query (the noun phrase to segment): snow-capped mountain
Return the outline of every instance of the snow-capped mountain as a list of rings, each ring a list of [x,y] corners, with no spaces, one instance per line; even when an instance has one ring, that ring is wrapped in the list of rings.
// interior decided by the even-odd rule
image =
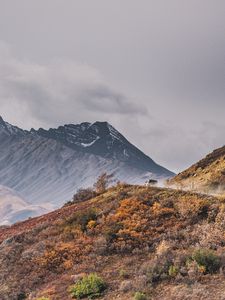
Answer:
[[[0,186],[0,225],[8,225],[27,218],[37,216],[45,213],[48,211],[46,208],[39,206],[30,204],[20,197],[20,195],[11,189],[7,188],[3,186]]]
[[[53,139],[62,143],[72,149],[97,155],[109,159],[113,159],[124,162],[133,167],[154,173],[158,177],[167,177],[172,175],[172,173],[166,169],[156,164],[155,162],[134,146],[121,134],[112,126],[106,122],[96,122],[92,124],[87,122],[76,125],[70,124],[69,125],[61,126],[56,129],[52,129],[48,130],[40,129],[36,132],[41,136]]]
[[[168,178],[175,174],[158,165],[151,159],[130,143],[114,128],[106,122],[84,123],[76,125],[69,125],[61,126],[56,129],[43,130],[45,129],[26,131],[9,124],[0,118],[0,184],[13,188],[32,204],[51,203],[56,207],[71,199],[72,196],[78,188],[91,186],[102,172],[114,173],[117,180],[125,181],[131,183],[142,183],[150,177],[159,178]]]

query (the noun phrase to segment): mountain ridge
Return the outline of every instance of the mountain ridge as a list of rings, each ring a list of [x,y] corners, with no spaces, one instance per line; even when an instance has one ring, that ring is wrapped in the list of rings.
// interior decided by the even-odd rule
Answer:
[[[132,144],[108,122],[101,122],[97,121],[93,123],[85,122],[78,124],[69,124],[62,126],[60,126],[56,129],[51,128],[48,130],[40,129],[31,131],[43,136],[63,142],[67,146],[76,150],[80,150],[107,158],[116,159],[127,162],[132,166],[140,168],[147,171],[151,170],[152,171],[160,174],[165,173],[166,176],[170,176],[174,174],[157,164],[140,150]]]
[[[76,125],[72,124],[60,126],[56,129],[45,130],[43,129],[36,130],[32,129],[29,131],[21,129],[6,122],[1,117],[0,122],[0,184],[11,188],[17,191],[26,199],[33,204],[51,203],[56,208],[64,203],[61,202],[70,200],[77,189],[89,187],[93,185],[99,175],[104,172],[115,174],[115,180],[124,181],[131,183],[143,183],[151,177],[163,180],[172,176],[172,172],[158,165],[150,158],[134,146],[112,126],[106,122],[100,122],[90,123],[86,122]]]

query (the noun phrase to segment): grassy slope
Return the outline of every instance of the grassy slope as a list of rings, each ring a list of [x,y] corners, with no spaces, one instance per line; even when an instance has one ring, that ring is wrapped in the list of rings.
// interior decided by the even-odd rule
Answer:
[[[27,299],[36,299],[41,296],[46,296],[53,300],[66,300],[71,299],[67,289],[74,281],[76,275],[96,272],[107,282],[108,288],[101,299],[133,299],[134,291],[143,291],[151,299],[222,299],[225,292],[224,276],[218,272],[214,274],[205,274],[191,262],[188,266],[186,262],[196,248],[212,249],[221,259],[221,266],[223,266],[225,243],[224,231],[225,227],[225,200],[193,193],[167,189],[151,188],[139,186],[120,185],[110,189],[105,193],[93,199],[66,207],[44,216],[19,223],[11,227],[0,230],[0,239],[2,243],[0,247],[0,300],[18,299],[18,295],[22,293],[27,294]],[[176,274],[169,275],[168,267],[174,265],[179,269]]]
[[[176,185],[182,187],[200,190],[204,192],[216,192],[225,190],[225,146],[214,151],[208,155],[203,159],[186,170],[180,173],[169,181],[169,185]]]

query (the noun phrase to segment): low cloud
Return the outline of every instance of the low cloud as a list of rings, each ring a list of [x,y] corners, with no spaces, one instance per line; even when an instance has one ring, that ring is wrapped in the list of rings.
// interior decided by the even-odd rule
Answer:
[[[97,120],[109,122],[125,135],[128,140],[146,153],[158,163],[176,172],[182,170],[195,162],[214,149],[224,144],[224,133],[225,127],[223,119],[224,104],[223,97],[219,97],[223,92],[224,87],[221,83],[221,75],[217,81],[207,80],[216,86],[207,85],[205,89],[203,83],[205,76],[202,80],[192,80],[199,89],[188,89],[187,80],[180,79],[172,73],[165,78],[156,72],[149,97],[138,99],[130,97],[122,93],[104,78],[103,73],[87,64],[83,64],[64,59],[53,60],[45,64],[38,64],[30,60],[21,60],[11,52],[9,45],[0,42],[0,114],[9,122],[23,128],[55,127],[67,123],[77,123],[85,121],[93,122]],[[169,87],[157,85],[157,75]],[[214,99],[213,94],[220,95]]]
[[[94,68],[88,65],[66,60],[55,60],[48,64],[44,65],[37,64],[29,61],[21,61],[13,56],[6,44],[1,43],[0,48],[0,102],[4,117],[22,127],[51,126],[55,126],[60,123],[102,120],[112,120],[114,117],[119,118],[123,118],[123,116],[146,115],[148,110],[142,105],[138,105],[131,101],[126,96],[119,92],[108,84],[101,73]]]

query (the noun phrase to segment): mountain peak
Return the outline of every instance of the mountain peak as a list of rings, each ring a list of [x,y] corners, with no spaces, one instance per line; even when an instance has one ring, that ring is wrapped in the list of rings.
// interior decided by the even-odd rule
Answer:
[[[99,137],[100,138],[104,138],[107,136],[112,138],[113,139],[121,139],[119,140],[125,139],[111,124],[105,121],[104,122],[96,121],[89,126],[88,130],[96,133]]]
[[[29,131],[23,130],[4,121],[2,117],[0,117],[0,128],[4,137],[16,137],[16,139],[26,136],[26,135],[34,137],[35,135],[56,141],[65,146],[81,153],[87,153],[112,161],[125,164],[133,168],[153,174],[157,177],[170,177],[175,174],[157,164],[148,156],[131,143],[116,129],[112,125],[106,121],[85,122],[78,124],[68,124],[47,130],[40,128],[37,130],[32,129]]]
[[[161,176],[169,177],[173,175],[173,173],[158,165],[149,157],[132,144],[118,131],[110,124],[106,121],[96,121],[93,123],[85,122],[78,124],[69,124],[55,128],[51,128],[48,130],[38,129],[37,134],[46,138],[53,139],[62,143],[66,146],[75,150],[92,154],[108,159],[117,161],[128,164],[130,166]]]
[[[4,120],[1,115],[0,117],[0,128],[3,132],[5,134],[9,136],[15,135],[19,136],[24,135],[28,132],[24,130],[19,128],[19,127],[12,125],[5,121]]]
[[[0,114],[0,125],[3,124],[1,125],[5,124],[5,122]]]
[[[100,128],[107,128],[111,125],[106,121],[96,121],[90,125],[92,126],[96,126]]]

